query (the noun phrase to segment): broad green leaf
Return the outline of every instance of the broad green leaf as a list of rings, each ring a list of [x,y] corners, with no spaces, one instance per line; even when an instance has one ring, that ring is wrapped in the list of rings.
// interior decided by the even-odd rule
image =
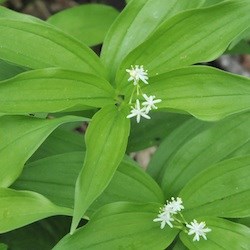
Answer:
[[[71,232],[74,232],[81,218],[89,207],[98,197],[102,193],[109,183],[124,155],[127,146],[127,142],[130,128],[130,121],[126,117],[127,110],[122,109],[115,106],[109,106],[105,107],[95,114],[92,121],[89,126],[85,137],[86,145],[86,155],[83,167],[77,179],[76,185],[74,214],[72,223]]]
[[[190,119],[182,124],[182,125],[174,130],[166,137],[152,157],[147,168],[147,172],[159,183],[161,183],[165,172],[165,167],[167,169],[168,163],[171,159],[175,155],[177,151],[191,139],[196,136],[202,131],[208,128],[211,124],[194,119]]]
[[[158,98],[162,99],[162,102],[157,105],[160,108],[165,108],[185,111],[200,119],[210,121],[218,120],[230,115],[244,111],[250,110],[250,78],[248,78],[224,72],[210,67],[200,66],[192,66],[172,71],[152,78],[151,78],[150,83],[142,90],[149,95],[154,95]]]
[[[89,210],[95,210],[100,207],[106,204],[114,202],[123,201],[142,203],[152,202],[163,203],[165,202],[163,192],[150,176],[145,173],[135,162],[126,160],[124,159],[120,164],[111,181],[107,188],[104,191],[92,205]]]
[[[179,195],[182,198],[185,205],[185,211],[182,213],[188,218],[192,218],[205,215],[210,216],[237,218],[250,216],[250,155],[223,161],[205,170],[191,179],[189,183],[182,189]]]
[[[220,4],[208,8],[192,10],[183,12],[164,22],[147,40],[128,55],[118,70],[116,82],[117,86],[121,86],[127,84],[127,74],[126,69],[135,64],[142,65],[148,70],[150,76],[152,76],[163,73],[167,71],[201,62],[205,62],[213,60],[223,53],[234,38],[249,27],[250,19],[249,13],[250,9],[250,2],[247,0],[241,0],[237,1],[226,1]]]
[[[181,2],[178,0],[168,0],[167,5],[165,0],[136,0],[127,6],[119,16],[112,26],[104,42],[101,58],[109,69],[111,79],[114,79],[116,70],[117,70],[121,62],[132,50],[145,41],[158,26],[165,20],[184,10],[195,8],[199,6],[203,3],[203,0],[182,0]]]
[[[187,141],[180,140],[180,145],[168,154],[165,153],[167,157],[162,156],[161,175],[162,173],[161,185],[167,197],[177,195],[181,189],[185,186],[188,181],[200,172],[208,167],[229,157],[232,153],[245,145],[249,151],[250,129],[249,131],[250,123],[250,118],[249,113],[244,113],[237,116],[231,117],[214,124],[198,134],[194,134],[187,138]],[[164,155],[164,149],[165,147],[165,152],[172,147],[170,141],[170,143],[161,148],[161,151]],[[179,134],[176,138],[177,141],[186,130],[180,130]]]
[[[82,71],[87,73],[91,73],[102,76],[106,74],[104,69],[98,57],[87,46],[53,26],[36,18],[30,18],[5,9],[4,7],[0,7],[0,58],[19,65],[34,69],[50,67],[60,67],[72,70]]]
[[[178,239],[176,243],[173,247],[172,250],[188,250],[188,248],[186,248],[186,247],[182,242],[182,241]]]
[[[0,82],[0,112],[5,113],[37,113],[42,112],[46,113],[63,111],[68,109],[73,110],[79,110],[91,107],[101,107],[115,102],[114,99],[114,91],[110,84],[105,80],[96,76],[79,72],[60,69],[51,68],[49,69],[42,69],[25,72],[13,78]]]
[[[27,250],[31,249],[42,250],[51,250],[56,243],[66,234],[67,234],[69,229],[70,223],[70,217],[62,216],[54,216],[54,217],[41,220],[31,224],[0,235],[0,241],[8,245],[9,249],[18,250]]]
[[[213,231],[207,233],[207,240],[201,239],[198,241],[193,242],[193,236],[190,236],[183,232],[180,233],[180,237],[183,243],[191,250],[196,250],[200,249],[205,250],[226,250],[233,249],[237,250],[244,249],[249,249],[250,243],[250,229],[245,226],[222,219],[205,217],[199,221],[205,221],[208,228],[209,228]]]
[[[247,40],[243,40],[241,41],[231,49],[226,51],[227,54],[250,54],[250,42]]]
[[[54,25],[79,40],[90,46],[96,45],[102,43],[107,32],[114,20],[118,16],[119,12],[110,6],[105,5],[101,4],[85,4],[80,6],[76,6],[62,11],[52,16],[47,20],[50,24]]]
[[[66,207],[73,208],[74,202],[74,190],[77,177],[82,167],[84,156],[83,152],[73,152],[52,156],[27,164],[24,169],[22,174],[12,186],[13,188],[22,190],[23,189],[34,191],[39,193],[50,199],[53,202],[58,205]],[[123,160],[120,164],[111,181],[104,191],[92,205],[86,214],[89,216],[98,208],[106,204],[119,201],[142,202],[153,202],[164,203],[164,197],[162,192],[158,185],[133,161]]]
[[[174,239],[178,232],[178,230],[167,227],[161,230],[158,223],[152,222],[158,213],[160,204],[153,203],[148,204],[118,203],[114,203],[105,206],[98,211],[87,225],[79,229],[72,235],[66,235],[52,250],[81,249],[87,249],[91,250],[98,249],[137,249],[144,250],[148,249],[161,250],[166,248]]]
[[[151,120],[145,120],[138,124],[133,118],[132,122],[131,131],[129,138],[127,152],[133,152],[138,151],[155,145],[159,145],[164,138],[166,136],[188,119],[191,117],[190,116],[171,113],[163,112],[157,112],[150,114]]]
[[[33,155],[30,157],[29,162],[55,155],[67,153],[75,151],[81,151],[85,150],[84,140],[84,136],[82,134],[71,131],[69,131],[59,128],[52,132],[49,136]]]
[[[220,3],[224,1],[225,0],[205,0],[204,5],[203,3],[202,7],[206,7]]]
[[[8,246],[4,244],[0,243],[0,250],[8,250]],[[1,4],[1,0],[0,2]]]
[[[228,158],[228,159],[237,157],[250,154],[250,139],[249,141],[245,143],[245,144],[238,148],[226,157]]]
[[[82,121],[86,120],[86,118],[69,116],[57,119],[48,120],[22,116],[2,116],[0,119],[0,184],[1,187],[7,187],[14,182],[21,172],[25,163],[29,158],[43,142],[50,133],[61,124],[68,122]]]
[[[250,28],[247,29],[236,37],[232,43],[230,45],[228,49],[229,49],[229,52],[234,46],[235,48],[235,44],[236,46],[240,41],[250,39]]]
[[[0,60],[0,81],[4,80],[8,78],[10,78],[18,74],[23,72],[24,71],[26,70],[22,68],[15,65],[9,63],[2,60]]]
[[[6,188],[0,188],[0,218],[1,222],[0,227],[0,233],[4,233],[31,223],[38,220],[55,215],[72,215],[72,210],[68,208],[56,206],[47,199],[41,195],[33,192],[25,191],[18,191]]]
[[[245,217],[247,218],[239,218],[234,220],[234,222],[245,225],[250,228],[250,217]]]

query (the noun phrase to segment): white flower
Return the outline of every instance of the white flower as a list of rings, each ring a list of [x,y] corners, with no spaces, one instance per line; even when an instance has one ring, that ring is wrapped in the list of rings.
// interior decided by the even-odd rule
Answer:
[[[130,107],[132,108],[131,112],[127,117],[127,118],[131,118],[135,116],[136,116],[137,123],[141,122],[140,121],[140,118],[143,117],[147,119],[151,119],[149,115],[146,114],[144,106],[142,109],[140,106],[140,102],[137,98],[135,107]]]
[[[172,218],[170,213],[166,212],[161,212],[163,213],[158,214],[157,218],[156,218],[152,221],[157,222],[161,222],[161,224],[160,228],[163,229],[167,223],[172,229],[173,227],[173,226],[171,222],[172,221],[174,221],[174,219]]]
[[[193,222],[190,223],[192,224],[186,224],[186,225],[189,229],[188,235],[196,234],[195,235],[193,239],[193,241],[198,241],[200,240],[200,236],[201,236],[206,240],[207,240],[206,235],[206,233],[210,232],[212,230],[208,228],[205,228],[206,226],[205,222],[202,222],[198,223],[194,218]]]
[[[175,198],[173,197],[171,199],[172,201],[171,202],[167,202],[167,205],[165,206],[169,206],[169,210],[170,210],[172,214],[176,214],[182,210],[183,208],[184,210],[184,206],[181,204],[183,203],[181,198],[177,197],[175,201]]]
[[[148,75],[147,70],[144,70],[143,65],[139,66],[140,65],[135,65],[135,68],[132,64],[131,66],[131,69],[126,69],[126,72],[128,72],[130,76],[128,80],[129,81],[134,81],[134,83],[132,84],[137,85],[140,79],[142,81],[146,84],[148,84]]]
[[[145,94],[143,94],[143,96],[146,101],[142,103],[143,107],[144,105],[146,109],[146,113],[150,113],[148,112],[152,109],[156,109],[158,108],[154,105],[157,103],[159,103],[163,100],[159,99],[154,100],[155,98],[155,96],[148,96]]]

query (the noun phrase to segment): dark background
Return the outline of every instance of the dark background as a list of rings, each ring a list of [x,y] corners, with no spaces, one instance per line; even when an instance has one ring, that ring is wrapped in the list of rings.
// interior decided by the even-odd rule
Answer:
[[[123,9],[125,5],[125,0],[8,0],[5,4],[8,8],[21,12],[33,15],[45,20],[51,15],[63,9],[71,7],[79,4],[94,3],[100,3],[114,6],[116,8],[119,10]]]

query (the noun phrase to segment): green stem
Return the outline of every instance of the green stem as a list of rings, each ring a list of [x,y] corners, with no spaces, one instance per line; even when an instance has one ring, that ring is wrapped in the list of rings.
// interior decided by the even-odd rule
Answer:
[[[137,92],[137,97],[140,93],[140,87],[138,83],[136,86]]]
[[[179,216],[180,215],[182,219],[185,224],[188,224],[181,212],[179,212]]]
[[[132,101],[136,87],[136,85],[133,90],[130,98],[129,103],[130,105],[132,102]]]

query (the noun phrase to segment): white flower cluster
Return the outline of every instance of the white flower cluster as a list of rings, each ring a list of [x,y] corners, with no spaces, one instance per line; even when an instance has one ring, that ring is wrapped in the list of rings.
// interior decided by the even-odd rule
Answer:
[[[175,227],[181,229],[185,228],[184,229],[184,231],[190,235],[195,234],[193,240],[194,241],[198,241],[200,240],[200,236],[204,238],[206,241],[206,233],[211,232],[211,229],[207,228],[205,222],[201,222],[199,223],[194,219],[189,225],[186,221],[180,211],[184,209],[183,203],[181,198],[177,197],[176,199],[172,196],[171,201],[167,201],[165,205],[161,208],[160,209],[159,213],[155,219],[152,221],[156,222],[160,222],[161,223],[160,228],[162,229],[168,224],[171,228]],[[184,223],[185,227],[182,227]],[[178,217],[178,214],[180,218],[176,218]],[[173,225],[174,223],[175,221],[175,225]]]
[[[153,109],[157,109],[157,107],[155,104],[159,103],[163,100],[159,99],[154,99],[157,98],[153,95],[147,96],[146,94],[142,93],[139,82],[141,81],[145,84],[148,84],[148,74],[146,69],[145,71],[143,66],[135,65],[135,67],[131,65],[131,69],[126,69],[126,72],[128,72],[130,76],[127,81],[133,81],[134,89],[131,96],[129,104],[130,103],[131,104],[134,95],[135,89],[138,97],[140,94],[140,92],[145,101],[141,103],[139,99],[137,97],[136,101],[135,106],[131,106],[131,111],[127,118],[137,117],[136,118],[137,123],[139,123],[142,116],[143,117],[147,119],[150,119],[149,112]]]

